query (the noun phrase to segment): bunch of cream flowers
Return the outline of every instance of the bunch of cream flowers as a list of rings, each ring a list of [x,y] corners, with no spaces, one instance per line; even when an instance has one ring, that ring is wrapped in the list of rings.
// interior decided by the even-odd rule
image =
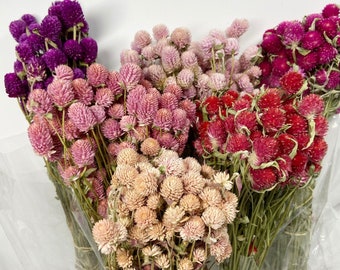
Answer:
[[[151,266],[155,269],[198,269],[208,263],[208,259],[212,257],[219,263],[228,258],[232,251],[227,230],[227,225],[233,222],[237,212],[238,197],[230,191],[233,186],[233,181],[236,175],[230,176],[225,172],[216,172],[210,166],[202,165],[193,157],[180,158],[177,152],[160,147],[158,141],[152,138],[147,138],[141,145],[141,155],[131,148],[126,148],[120,151],[117,157],[117,166],[108,191],[108,217],[95,223],[93,230],[93,236],[99,250],[106,255],[109,261],[108,265],[121,269],[143,269]]]

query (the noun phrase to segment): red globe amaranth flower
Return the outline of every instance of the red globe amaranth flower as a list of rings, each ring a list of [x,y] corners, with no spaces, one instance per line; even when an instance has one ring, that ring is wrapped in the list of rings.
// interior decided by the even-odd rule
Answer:
[[[259,99],[259,100],[257,104],[259,108],[263,110],[263,109],[272,108],[276,108],[280,107],[281,103],[281,95],[279,89],[275,88],[268,88],[264,93]]]
[[[267,167],[269,168],[260,169],[256,169],[250,168],[250,173],[252,188],[255,190],[259,190],[257,191],[268,189],[274,186],[278,181],[278,176],[277,176],[275,168],[271,167]]]
[[[294,94],[300,90],[303,84],[304,80],[303,75],[299,72],[293,71],[289,71],[283,75],[280,80],[280,84],[284,91],[289,95],[290,95]]]
[[[281,155],[285,154],[286,155],[290,155],[292,152],[297,143],[296,138],[292,135],[285,133],[281,133],[277,138],[277,139],[279,143],[279,150],[280,148],[279,154]]]
[[[245,96],[243,96],[243,97],[239,99],[234,102],[233,107],[234,110],[239,111],[241,110],[250,108],[251,104],[251,100],[250,100]]]
[[[307,118],[313,118],[318,115],[322,113],[324,110],[324,102],[322,98],[319,95],[315,94],[309,94],[302,99],[298,105],[298,112],[303,116]]]
[[[296,174],[300,174],[303,172],[305,172],[308,161],[308,157],[307,154],[301,151],[298,151],[294,158],[292,160],[292,169],[295,175]]]
[[[248,138],[245,134],[239,133],[235,134],[233,134],[228,136],[226,147],[227,152],[234,153],[238,152],[239,151],[243,151],[250,150],[251,144]]]
[[[315,134],[322,137],[326,135],[329,127],[327,118],[322,115],[318,115],[314,120],[315,124]]]
[[[219,149],[225,143],[227,136],[226,132],[225,131],[224,123],[221,119],[217,119],[214,121],[209,123],[208,129],[207,132],[213,146],[215,146],[216,145]]]
[[[321,137],[315,137],[314,141],[313,142],[309,148],[307,149],[308,155],[312,162],[321,162],[324,157],[326,154],[328,147],[328,146],[325,140]]]
[[[259,166],[260,164],[268,162],[273,160],[276,158],[279,151],[279,144],[277,140],[273,137],[268,137],[270,136],[264,137],[263,136],[258,138],[254,139],[253,144],[253,149],[255,156],[255,160],[253,161],[256,166]]]
[[[238,97],[238,93],[236,91],[230,90],[228,91],[222,96],[221,97],[221,102],[226,108],[230,108],[232,107],[234,102]],[[236,97],[233,93],[236,93],[237,95]]]
[[[300,115],[296,113],[292,113],[288,115],[287,114],[287,118],[286,123],[291,126],[287,129],[287,133],[294,135],[301,133],[309,132],[308,131],[308,123],[306,119]]]
[[[286,120],[285,113],[282,109],[276,108],[268,108],[268,109],[264,111],[260,119],[261,119],[262,124],[266,132],[276,132],[280,130],[283,126],[284,125]]]
[[[214,96],[210,96],[204,101],[202,105],[205,109],[208,114],[209,115],[213,115],[218,114],[218,113],[220,106],[220,99],[218,97]]]
[[[235,125],[236,129],[242,132],[242,130],[246,129],[248,131],[253,131],[257,128],[257,124],[256,113],[254,112],[248,111],[246,110],[241,112],[235,116]]]
[[[295,135],[295,137],[298,143],[298,148],[299,150],[303,150],[308,144],[311,138],[309,134],[310,133],[304,132],[306,133],[299,133]]]

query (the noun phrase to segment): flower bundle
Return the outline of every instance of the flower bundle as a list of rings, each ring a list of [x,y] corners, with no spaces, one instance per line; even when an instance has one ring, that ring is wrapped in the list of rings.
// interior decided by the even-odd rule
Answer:
[[[229,257],[232,251],[226,225],[232,223],[236,215],[237,199],[236,195],[229,191],[234,186],[228,175],[223,172],[214,171],[211,167],[205,165],[201,166],[194,157],[180,158],[177,152],[161,148],[157,140],[152,138],[147,138],[141,145],[141,155],[131,148],[122,149],[117,156],[117,167],[111,181],[108,200],[108,216],[94,224],[93,231],[94,239],[97,243],[100,250],[109,257],[109,267],[113,269],[156,269],[197,269],[206,264],[208,253],[220,262]]]
[[[340,74],[338,65],[339,61],[339,41],[338,37],[339,21],[339,6],[335,4],[327,4],[320,13],[315,13],[304,16],[303,20],[284,21],[271,29],[266,30],[260,44],[261,56],[257,62],[262,71],[262,76],[261,83],[271,87],[277,87],[280,83],[281,76],[293,67],[297,67],[304,73],[307,80],[307,84],[310,92],[322,96],[325,101],[326,111],[326,116],[329,117],[336,113],[339,106],[339,96]],[[291,76],[284,79],[288,84],[293,84],[295,78]],[[289,92],[294,95],[294,88]]]
[[[58,184],[57,195],[63,199],[63,192],[70,192],[79,206],[93,235],[84,235],[89,242],[94,241],[102,255],[98,256],[95,266],[84,263],[84,269],[200,269],[215,261],[224,269],[251,269],[252,265],[260,268],[277,233],[292,219],[295,195],[313,185],[313,181],[322,168],[321,163],[328,147],[324,138],[328,129],[328,116],[336,112],[339,106],[338,96],[337,37],[331,35],[334,21],[338,26],[338,9],[333,5],[327,6],[321,15],[312,15],[301,24],[304,32],[295,31],[297,22],[286,22],[276,29],[267,31],[260,46],[250,46],[243,53],[239,53],[239,39],[248,28],[248,21],[237,19],[224,31],[213,30],[199,42],[192,41],[190,31],[182,26],[171,31],[163,23],[152,28],[152,35],[142,29],[136,33],[129,49],[120,52],[120,69],[111,71],[96,61],[97,42],[88,36],[89,28],[78,1],[64,0],[52,4],[46,17],[39,24],[32,15],[25,15],[10,24],[10,31],[17,43],[14,72],[4,75],[7,96],[17,98],[29,123],[28,135],[34,151],[44,159],[53,181]],[[73,217],[72,204],[65,195],[65,215]],[[320,84],[321,70],[325,70],[325,80]],[[313,66],[310,55],[317,55]],[[315,39],[323,41],[313,48]]]

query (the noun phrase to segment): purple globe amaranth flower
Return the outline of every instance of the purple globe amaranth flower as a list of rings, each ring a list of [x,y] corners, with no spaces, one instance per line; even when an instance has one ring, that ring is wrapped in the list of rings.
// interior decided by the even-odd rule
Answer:
[[[4,77],[4,83],[7,95],[10,97],[15,98],[25,96],[29,93],[29,88],[27,82],[28,81],[23,81],[18,77],[16,73],[6,73]]]
[[[68,109],[68,116],[78,129],[82,132],[88,132],[93,126],[97,124],[97,120],[95,116],[90,108],[84,104],[80,102],[76,102],[72,104],[71,104],[69,108]]]
[[[26,23],[22,20],[14,20],[16,21],[12,21],[9,26],[9,30],[13,38],[18,42],[19,42],[19,37],[20,39],[21,35],[25,33],[26,29]]]
[[[289,22],[286,24],[282,34],[282,42],[287,46],[297,46],[297,45],[300,41],[304,35],[305,32],[302,23],[298,21],[291,21],[293,22]]]
[[[50,7],[49,12],[49,14],[55,15],[59,17],[63,24],[66,29],[68,29],[81,24],[83,25],[83,27],[87,26],[81,6],[77,1],[70,0],[66,0],[64,1],[56,2],[56,4]]]
[[[38,33],[40,29],[40,24],[38,22],[34,22],[32,23],[27,27],[30,33]]]
[[[339,6],[336,4],[329,4],[327,5],[323,8],[322,13],[323,17],[326,18],[334,16],[337,17],[339,14],[339,10],[340,12]]]
[[[82,46],[83,55],[83,59],[82,59],[85,63],[90,64],[94,62],[96,60],[98,52],[98,47],[97,43],[93,38],[87,37],[88,38],[83,38],[80,42],[81,48]]]
[[[77,61],[78,60],[82,59],[83,55],[83,51],[82,47],[76,40],[70,39],[68,41],[67,39],[63,45],[63,50],[66,55],[70,58]]]
[[[20,60],[24,62],[28,61],[30,58],[34,56],[34,52],[32,48],[29,43],[25,42],[20,42],[15,48],[17,55]]]
[[[265,33],[262,41],[261,46],[266,52],[275,54],[282,50],[283,46],[280,38],[277,34],[273,33]]]
[[[27,61],[26,66],[26,72],[28,80],[37,81],[43,81],[46,77],[46,67],[45,63],[41,57],[33,56]]]
[[[76,69],[75,67],[73,71],[74,73],[74,79],[81,78],[85,79],[83,78],[85,78],[85,74],[83,70],[80,68],[76,67]]]
[[[14,72],[20,76],[20,74],[25,73],[24,69],[23,64],[21,61],[17,60],[16,60],[13,65],[14,69]]]
[[[338,23],[336,18],[332,17],[328,18],[326,18],[316,21],[316,30],[320,32],[322,34],[326,34],[327,36],[328,37],[332,39],[335,37],[336,37],[338,28],[337,23]]]
[[[332,70],[329,75],[328,78],[328,82],[325,87],[325,88],[329,90],[332,89],[336,89],[340,84],[340,72],[336,70]]]
[[[319,63],[319,55],[317,52],[313,51],[312,51],[306,55],[303,55],[299,53],[297,53],[297,58],[296,56],[297,62],[297,63],[300,67],[302,70],[307,71],[311,70],[316,67]]]
[[[53,40],[57,38],[58,38],[61,33],[62,29],[62,25],[58,17],[56,16],[50,15],[46,15],[41,22],[39,32],[42,36]]]
[[[36,23],[37,21],[35,17],[36,16],[34,16],[31,14],[25,14],[21,16],[21,20],[23,20],[26,24],[28,26],[32,24],[32,23]]]
[[[314,23],[318,20],[324,19],[323,18],[323,17],[321,13],[312,13],[314,14],[310,14],[306,16],[305,17],[303,21],[304,26],[305,30],[306,31],[311,30],[313,29],[310,29],[313,24]]]
[[[25,43],[29,44],[33,51],[35,55],[42,55],[45,51],[45,41],[43,37],[37,34],[32,33],[25,39]]]
[[[307,31],[303,37],[301,41],[301,47],[308,50],[312,50],[322,45],[325,41],[325,40],[321,34],[317,31]]]
[[[336,57],[337,53],[337,49],[332,46],[331,44],[327,43],[325,43],[317,49],[317,50],[319,57],[319,64],[326,64],[332,61]]]
[[[58,65],[67,64],[68,61],[66,55],[59,49],[52,48],[52,49],[47,50],[45,54],[42,56],[47,66],[50,70],[54,70]]]
[[[315,82],[319,85],[324,85],[326,82],[328,78],[327,71],[324,69],[320,69],[316,71],[315,76]]]

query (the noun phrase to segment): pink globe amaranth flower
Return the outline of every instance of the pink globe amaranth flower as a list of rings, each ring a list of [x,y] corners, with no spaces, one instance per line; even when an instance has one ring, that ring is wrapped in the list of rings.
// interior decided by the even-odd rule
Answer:
[[[236,38],[227,38],[225,42],[225,44],[224,51],[226,55],[234,55],[238,54],[239,50],[240,47],[239,42]]]
[[[177,108],[172,111],[173,115],[173,120],[172,127],[174,130],[175,131],[186,131],[188,130],[191,123],[187,117],[187,114],[185,110],[178,108]]]
[[[166,81],[167,76],[165,72],[162,67],[162,66],[155,64],[153,64],[147,68],[148,74],[147,73],[147,78],[150,79],[155,86],[163,86],[165,79]]]
[[[156,113],[154,117],[153,125],[157,128],[161,129],[162,130],[168,131],[171,129],[173,120],[172,113],[170,109],[162,108],[160,108]]]
[[[236,79],[237,84],[240,89],[240,91],[246,92],[248,93],[252,93],[254,89],[254,86],[249,77],[246,73],[242,73],[244,74],[235,74],[234,78]]]
[[[26,106],[29,112],[33,112],[36,114],[41,114],[39,115],[45,114],[53,110],[53,104],[52,100],[45,90],[41,89],[33,89],[30,93],[28,97],[28,100]]]
[[[169,36],[169,30],[167,26],[163,24],[157,24],[152,28],[153,36],[154,37],[156,41],[160,40]]]
[[[151,36],[147,31],[143,30],[139,30],[139,31],[135,33],[134,39],[132,45],[131,44],[132,49],[134,49],[139,53],[141,52],[142,48],[146,47],[148,45],[152,42]]]
[[[338,17],[339,13],[340,10],[338,5],[336,4],[328,4],[323,8],[322,12],[322,16],[325,18],[328,18],[333,16]]]
[[[294,135],[301,133],[309,132],[308,131],[308,124],[307,119],[300,115],[296,113],[291,113],[287,115],[286,122],[290,127],[287,129],[287,133]]]
[[[309,148],[307,149],[308,155],[311,161],[314,162],[321,162],[325,156],[327,152],[328,146],[327,142],[321,137],[315,137],[313,142]]]
[[[238,130],[243,133],[243,132],[247,133],[253,131],[257,128],[257,120],[256,113],[245,110],[244,111],[240,111],[235,117],[235,126],[237,129]]]
[[[97,105],[96,104],[91,106],[90,107],[90,108],[96,119],[97,123],[101,123],[106,119],[106,115],[105,108],[103,106]]]
[[[181,61],[179,51],[173,46],[172,46],[169,45],[164,47],[161,53],[161,61],[163,68],[164,69],[166,73],[172,73],[177,70],[181,67]]]
[[[160,103],[160,107],[163,108],[169,109],[173,111],[174,110],[177,108],[178,108],[178,100],[174,93],[168,92],[164,92],[164,90],[162,96],[161,94]]]
[[[305,33],[304,28],[301,22],[297,21],[290,21],[292,22],[287,22],[284,27],[282,35],[282,41],[284,45],[293,47],[297,46],[304,35]],[[278,30],[280,26],[279,24],[278,28]]]
[[[162,53],[163,48],[169,45],[170,45],[170,43],[169,39],[165,38],[161,38],[163,39],[158,40],[156,44],[154,44],[154,52],[156,55],[160,57]]]
[[[28,128],[28,136],[31,144],[33,148],[34,152],[41,156],[45,156],[46,157],[50,155],[52,150],[53,150],[53,142],[51,134],[48,127],[45,122],[41,121],[37,122],[33,122]]]
[[[71,141],[80,137],[80,132],[74,123],[70,119],[66,119],[64,123],[64,130],[65,138],[70,141]]]
[[[64,107],[68,105],[70,102],[74,100],[75,95],[71,82],[69,81],[55,79],[48,85],[47,90],[47,92],[50,97],[56,106],[60,107]]]
[[[112,92],[109,88],[103,87],[105,88],[101,88],[97,89],[96,93],[95,94],[94,100],[97,105],[105,107],[109,107],[113,102],[114,100],[114,96]]]
[[[160,146],[170,150],[177,151],[179,148],[179,144],[175,137],[170,133],[168,132],[159,132],[161,133],[153,132],[155,133],[151,136],[154,138],[159,142]]]
[[[183,94],[183,98],[186,98],[192,100],[196,97],[197,93],[197,90],[195,86],[193,85],[191,86],[187,89],[184,89]]]
[[[142,77],[142,71],[140,67],[136,64],[132,63],[127,63],[123,65],[122,65],[119,71],[121,83],[126,90],[129,91],[135,87],[141,79]]]
[[[154,45],[150,44],[151,45],[148,45],[142,49],[141,54],[142,57],[144,61],[144,63],[146,66],[149,62],[150,64],[153,59],[154,59],[156,55],[154,51]]]
[[[338,33],[338,18],[330,17],[328,18],[324,18],[320,20],[316,21],[316,30],[325,35],[329,38],[332,39],[336,37]]]
[[[94,200],[101,200],[105,199],[106,195],[104,187],[104,184],[102,180],[95,177],[90,177],[86,180],[88,180],[91,187],[91,190],[85,195],[88,197]]]
[[[257,45],[251,45],[244,50],[239,59],[239,62],[242,69],[245,70],[253,66],[252,59],[259,53],[259,49]]]
[[[263,37],[262,43],[260,45],[263,50],[268,53],[272,54],[276,54],[282,50],[283,48],[280,37],[277,34],[273,33],[265,33]]]
[[[107,113],[111,118],[116,119],[121,119],[124,115],[125,114],[124,109],[124,105],[120,103],[114,103],[109,109],[108,107]]]
[[[105,66],[101,64],[97,63],[92,63],[87,69],[86,76],[87,74],[88,82],[89,84],[94,87],[99,87],[105,85],[106,81],[108,77],[109,72]]]
[[[327,43],[325,43],[317,49],[318,54],[319,58],[318,64],[322,65],[323,64],[327,64],[336,58],[337,53],[337,49],[332,46],[331,44]]]
[[[72,81],[74,76],[73,69],[67,65],[60,65],[56,67],[54,71],[55,71],[55,76],[56,78],[61,80]]]
[[[94,162],[95,153],[91,143],[89,140],[85,139],[78,139],[70,147],[72,158],[75,164],[80,168],[92,165]]]
[[[140,101],[137,108],[137,117],[139,124],[143,125],[147,124],[151,124],[155,116],[158,109],[159,102],[158,100],[158,96],[154,94],[149,93],[144,96],[143,97]]]
[[[122,81],[120,73],[116,71],[111,71],[113,72],[109,72],[106,82],[106,86],[111,90],[114,95],[118,95],[124,92],[121,86],[121,81]]]
[[[139,85],[130,91],[129,92],[127,96],[126,105],[127,112],[131,115],[133,115],[137,113],[137,109],[139,105],[142,100],[146,95],[147,94],[147,90],[141,85]]]
[[[272,187],[278,182],[278,176],[277,176],[275,168],[271,167],[267,167],[269,168],[260,169],[256,169],[250,168],[249,173],[250,173],[252,188],[255,190],[259,191],[271,188]]]
[[[120,54],[120,61],[121,65],[123,65],[127,63],[133,63],[139,65],[141,64],[140,56],[137,51],[130,49],[124,49]]]
[[[84,104],[80,102],[76,102],[72,104],[71,104],[67,111],[68,116],[78,129],[82,132],[88,132],[97,122],[97,120],[95,116],[90,108]]]
[[[198,61],[195,52],[191,50],[187,51],[182,52],[181,57],[182,64],[184,68],[193,68],[198,65]]]
[[[88,81],[82,78],[77,78],[72,81],[72,85],[75,93],[75,98],[79,101],[86,105],[90,105],[92,102],[94,98],[94,92],[92,88],[89,84]]]
[[[337,89],[337,88],[340,84],[340,72],[336,70],[332,70],[329,74],[328,77],[328,81],[325,87],[325,88],[329,90],[333,89]]]
[[[221,91],[227,87],[227,83],[225,75],[221,73],[212,73],[209,77],[208,86],[215,91]]]
[[[177,75],[177,81],[178,85],[184,89],[187,89],[191,87],[194,81],[194,74],[192,70],[187,68],[183,68]]]
[[[80,171],[78,167],[76,166],[65,166],[65,169],[59,162],[58,167],[58,171],[60,175],[63,179],[65,184],[70,187],[72,180],[76,180],[80,174]]]
[[[226,29],[226,33],[227,37],[238,38],[242,35],[247,31],[249,27],[249,23],[247,19],[235,19],[230,26]]]
[[[228,137],[226,147],[226,151],[231,153],[235,153],[241,151],[249,151],[251,147],[251,144],[248,137],[245,134],[241,133],[236,133],[234,134],[230,134]]]
[[[285,113],[282,109],[278,108],[270,108],[266,110],[265,110],[260,117],[261,121],[262,124],[266,132],[276,132],[280,130],[283,126],[284,125],[286,120]]]
[[[325,40],[321,34],[321,33],[315,30],[310,30],[312,31],[307,31],[304,35],[301,41],[301,47],[308,50],[312,50],[322,45],[325,41]]]
[[[98,203],[97,212],[103,219],[107,218],[108,214],[107,211],[108,213],[108,202],[106,198],[102,199],[100,199]],[[96,191],[97,193],[99,192],[97,191]]]
[[[100,125],[101,131],[104,137],[110,140],[114,140],[121,136],[122,132],[120,125],[118,121],[114,119],[107,119]]]
[[[131,115],[124,115],[121,119],[119,123],[120,127],[120,129],[124,131],[124,132],[128,132],[132,130],[133,130],[137,123],[136,117]]]
[[[181,27],[174,29],[171,34],[170,37],[171,42],[179,49],[181,49],[185,48],[190,45],[191,41],[191,34],[189,30],[185,28]]]
[[[180,101],[179,106],[179,108],[184,109],[182,110],[186,111],[188,119],[192,122],[196,120],[196,104],[192,101],[188,99],[183,99],[185,100]]]
[[[303,97],[301,101],[299,103],[297,109],[300,114],[308,119],[313,118],[323,112],[325,107],[324,106],[324,102],[322,98],[319,95],[315,94],[310,94],[308,95]]]
[[[255,159],[256,160],[252,161],[254,165],[259,166],[260,164],[268,162],[274,160],[277,156],[279,152],[279,144],[277,140],[273,137],[266,137],[262,136],[262,137],[255,138],[253,142],[253,152],[255,155]]]

